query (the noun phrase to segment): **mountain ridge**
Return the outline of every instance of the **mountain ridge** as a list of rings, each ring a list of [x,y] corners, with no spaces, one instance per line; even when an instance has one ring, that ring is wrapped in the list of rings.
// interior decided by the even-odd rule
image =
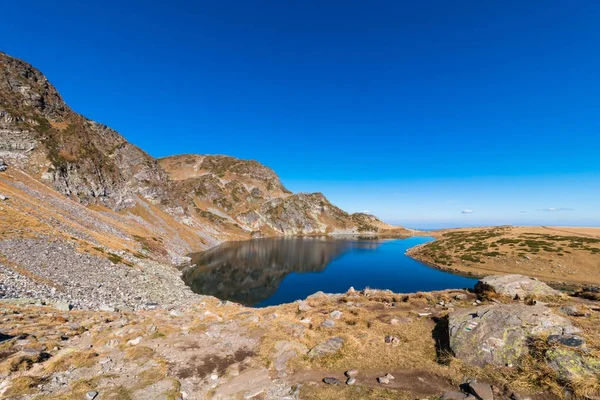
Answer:
[[[350,214],[332,205],[322,193],[292,193],[283,185],[275,171],[255,160],[243,160],[224,155],[206,155],[186,154],[155,158],[131,143],[110,127],[91,120],[73,111],[43,73],[26,62],[0,52],[0,158],[12,169],[17,169],[75,202],[116,219],[125,217],[134,222],[133,230],[143,232],[135,236],[162,238],[162,244],[149,247],[153,257],[163,260],[179,260],[183,254],[204,249],[226,241],[268,236],[340,234],[385,234],[408,236],[411,232],[384,223],[375,217],[361,214]]]

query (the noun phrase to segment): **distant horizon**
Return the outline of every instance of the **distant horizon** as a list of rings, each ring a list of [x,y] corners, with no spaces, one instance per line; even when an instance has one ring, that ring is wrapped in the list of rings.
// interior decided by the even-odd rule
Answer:
[[[6,3],[0,33],[4,39],[1,50],[40,68],[74,111],[107,125],[156,158],[184,153],[219,154],[257,161],[275,170],[286,187],[295,192],[322,192],[334,204],[348,212],[368,211],[387,222],[407,226],[468,226],[507,225],[600,226],[600,165],[597,161],[600,144],[600,80],[597,73],[600,69],[600,2],[582,1],[575,7],[565,2],[470,2],[460,5],[439,1],[428,4],[399,1],[333,3],[310,1],[294,4],[273,1],[201,3],[183,1],[176,8],[167,2],[138,3],[109,0],[100,4],[67,0],[58,5],[39,0]],[[21,16],[30,9],[36,10],[23,25]]]
[[[484,224],[485,225],[474,225],[456,226],[452,225],[436,227],[416,227],[412,226],[402,225],[404,228],[423,231],[432,231],[444,229],[467,228],[481,228],[502,226],[523,227],[539,227],[539,224],[508,224],[496,225],[492,224],[488,225]],[[559,227],[564,228],[575,227],[600,228],[600,225],[545,225],[543,226]],[[393,222],[389,222],[387,223],[393,224]]]

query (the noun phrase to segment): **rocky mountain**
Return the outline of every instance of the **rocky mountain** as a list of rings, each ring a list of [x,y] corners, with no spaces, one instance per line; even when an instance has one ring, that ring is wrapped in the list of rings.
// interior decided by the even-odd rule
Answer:
[[[287,190],[273,170],[255,161],[247,161],[225,156],[179,155],[157,160],[129,142],[117,132],[102,124],[92,121],[73,111],[41,72],[25,62],[0,53],[0,157],[10,170],[22,172],[26,175],[11,175],[13,179],[31,187],[31,180],[39,182],[91,210],[91,218],[97,218],[96,211],[128,227],[122,235],[129,238],[142,237],[143,247],[160,259],[178,260],[181,254],[204,249],[225,241],[268,236],[323,234],[381,234],[408,235],[408,231],[385,224],[373,216],[347,213],[332,204],[320,193],[294,194]],[[159,238],[160,242],[148,241],[149,236]],[[78,220],[67,213],[64,217]]]
[[[106,126],[90,120],[76,113],[69,108],[56,90],[42,73],[25,62],[0,53],[0,157],[53,186],[60,192],[83,204],[98,203],[115,210],[134,206],[137,195],[156,204],[164,201],[168,180],[153,158],[128,142],[119,134]]]
[[[408,234],[408,231],[399,231],[397,227],[389,226],[373,216],[361,213],[349,214],[330,203],[322,193],[302,193],[294,194],[284,187],[276,173],[269,168],[255,161],[248,161],[226,156],[180,155],[160,159],[159,163],[168,174],[173,182],[173,189],[178,199],[186,199],[187,209],[193,216],[206,219],[210,222],[250,231],[255,236],[301,235],[314,234],[373,234],[382,231],[394,231],[400,234]]]

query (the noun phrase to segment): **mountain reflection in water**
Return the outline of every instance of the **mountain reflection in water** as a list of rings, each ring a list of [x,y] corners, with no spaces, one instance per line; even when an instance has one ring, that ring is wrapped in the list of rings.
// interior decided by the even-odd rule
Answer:
[[[406,239],[380,240],[352,240],[327,237],[274,238],[228,243],[192,256],[194,265],[183,272],[183,279],[194,292],[257,307],[286,303],[305,298],[318,291],[329,293],[344,293],[351,286],[358,290],[367,287],[390,290],[399,293],[473,287],[476,280],[435,269],[405,255],[407,249],[435,239],[428,237],[414,237]]]
[[[192,254],[192,266],[183,272],[183,279],[194,292],[214,296],[221,299],[229,300],[247,305],[255,305],[274,295],[285,276],[293,272],[300,273],[323,271],[331,261],[350,250],[361,251],[369,251],[378,248],[382,242],[365,240],[344,240],[325,237],[307,237],[303,238],[272,238],[226,243],[204,252]]]

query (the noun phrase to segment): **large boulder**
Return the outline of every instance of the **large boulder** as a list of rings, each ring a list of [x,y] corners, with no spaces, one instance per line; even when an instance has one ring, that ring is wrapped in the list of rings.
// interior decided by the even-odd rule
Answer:
[[[520,357],[528,353],[531,339],[541,337],[552,337],[555,343],[578,343],[580,347],[584,345],[583,340],[576,335],[580,330],[573,326],[569,320],[556,314],[548,308],[540,305],[532,306],[517,304],[508,305],[497,304],[456,311],[449,314],[448,323],[449,341],[450,347],[456,356],[469,364],[482,367],[487,364],[492,364],[502,366],[511,365],[517,362]]]
[[[476,293],[492,292],[512,298],[516,298],[523,299],[528,296],[543,297],[560,297],[561,293],[557,290],[553,289],[546,284],[534,278],[516,274],[509,275],[494,275],[488,276],[480,280],[475,286]]]

